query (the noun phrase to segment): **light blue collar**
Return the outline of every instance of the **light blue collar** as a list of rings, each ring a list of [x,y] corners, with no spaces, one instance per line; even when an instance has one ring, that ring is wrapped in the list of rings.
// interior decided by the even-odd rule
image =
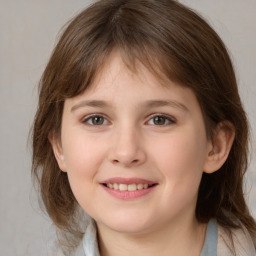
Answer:
[[[203,248],[201,253],[200,256],[217,256],[217,243],[218,237],[217,224],[215,220],[213,219],[211,219],[208,224],[206,234],[206,236]]]

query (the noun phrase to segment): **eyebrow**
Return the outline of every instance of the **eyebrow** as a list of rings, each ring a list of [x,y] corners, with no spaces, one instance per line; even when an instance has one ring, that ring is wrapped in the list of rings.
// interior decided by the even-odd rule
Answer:
[[[169,106],[180,109],[184,111],[188,111],[188,108],[183,104],[179,102],[172,100],[148,100],[150,101],[146,101],[145,105],[148,107],[155,108],[153,107],[158,107]]]
[[[75,105],[71,108],[71,112],[72,112],[79,108],[84,107],[90,107],[105,108],[110,106],[107,102],[99,100],[85,100],[83,101],[82,101]]]
[[[144,107],[154,108],[155,107],[161,107],[168,106],[172,107],[177,108],[183,111],[188,111],[188,108],[183,104],[179,102],[171,100],[148,100],[140,104]],[[75,105],[71,108],[71,112],[72,112],[79,108],[86,107],[108,108],[112,107],[111,106],[108,102],[100,100],[84,100]]]

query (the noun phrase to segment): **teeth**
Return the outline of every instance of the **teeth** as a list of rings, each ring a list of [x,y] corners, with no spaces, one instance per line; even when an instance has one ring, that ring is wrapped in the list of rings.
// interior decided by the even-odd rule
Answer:
[[[107,186],[108,188],[116,190],[125,191],[134,191],[138,190],[147,189],[149,186],[149,184],[128,184],[130,185],[125,184],[121,184],[113,183],[115,184],[108,183]]]
[[[137,190],[137,185],[135,184],[129,184],[128,187],[128,191],[133,191]]]
[[[142,184],[138,184],[137,187],[138,190],[140,190],[144,188],[144,185]]]
[[[127,187],[129,187],[125,184],[119,184],[119,190],[122,191],[127,191]]]

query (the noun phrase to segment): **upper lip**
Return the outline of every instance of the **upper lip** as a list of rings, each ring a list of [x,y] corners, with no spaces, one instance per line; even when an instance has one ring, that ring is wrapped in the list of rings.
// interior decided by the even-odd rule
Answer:
[[[126,185],[133,184],[148,184],[150,185],[157,184],[157,182],[152,181],[140,178],[134,178],[136,177],[130,178],[115,177],[111,178],[105,180],[99,183],[104,184],[109,184],[107,183],[114,184],[114,183],[121,184],[128,184]]]

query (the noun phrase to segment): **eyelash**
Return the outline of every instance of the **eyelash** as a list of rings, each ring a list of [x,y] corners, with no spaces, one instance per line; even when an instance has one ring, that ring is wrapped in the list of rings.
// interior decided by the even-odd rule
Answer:
[[[107,124],[105,122],[107,119],[104,115],[100,114],[94,114],[89,116],[88,116],[82,120],[82,124],[83,122],[85,125],[97,127],[97,126],[100,127]],[[146,122],[149,123],[151,119],[152,120],[157,117],[158,118],[163,118],[165,123],[164,124],[156,125],[158,124],[150,124],[148,125],[154,126],[165,127],[176,123],[176,120],[168,115],[162,114],[153,114],[155,115],[151,115],[149,120]],[[101,124],[93,124],[92,118],[103,118],[103,123]],[[91,123],[89,123],[89,120],[91,120]],[[167,122],[169,123],[166,124],[166,122]]]
[[[163,118],[165,121],[165,123],[160,125],[152,124],[150,125],[155,126],[163,126],[163,127],[171,125],[176,123],[176,120],[172,117],[168,115],[162,114],[153,114],[155,115],[151,115],[149,121],[147,121],[148,123],[151,119],[152,120],[157,117],[158,118]],[[168,122],[166,125],[166,121]]]
[[[103,115],[101,114],[94,114],[89,116],[88,116],[82,120],[82,124],[83,123],[90,126],[101,126],[106,124],[104,124],[96,125],[92,123],[90,125],[89,120],[91,120],[94,118],[98,118],[96,117],[100,118],[103,118],[104,120],[104,121],[108,119]]]

